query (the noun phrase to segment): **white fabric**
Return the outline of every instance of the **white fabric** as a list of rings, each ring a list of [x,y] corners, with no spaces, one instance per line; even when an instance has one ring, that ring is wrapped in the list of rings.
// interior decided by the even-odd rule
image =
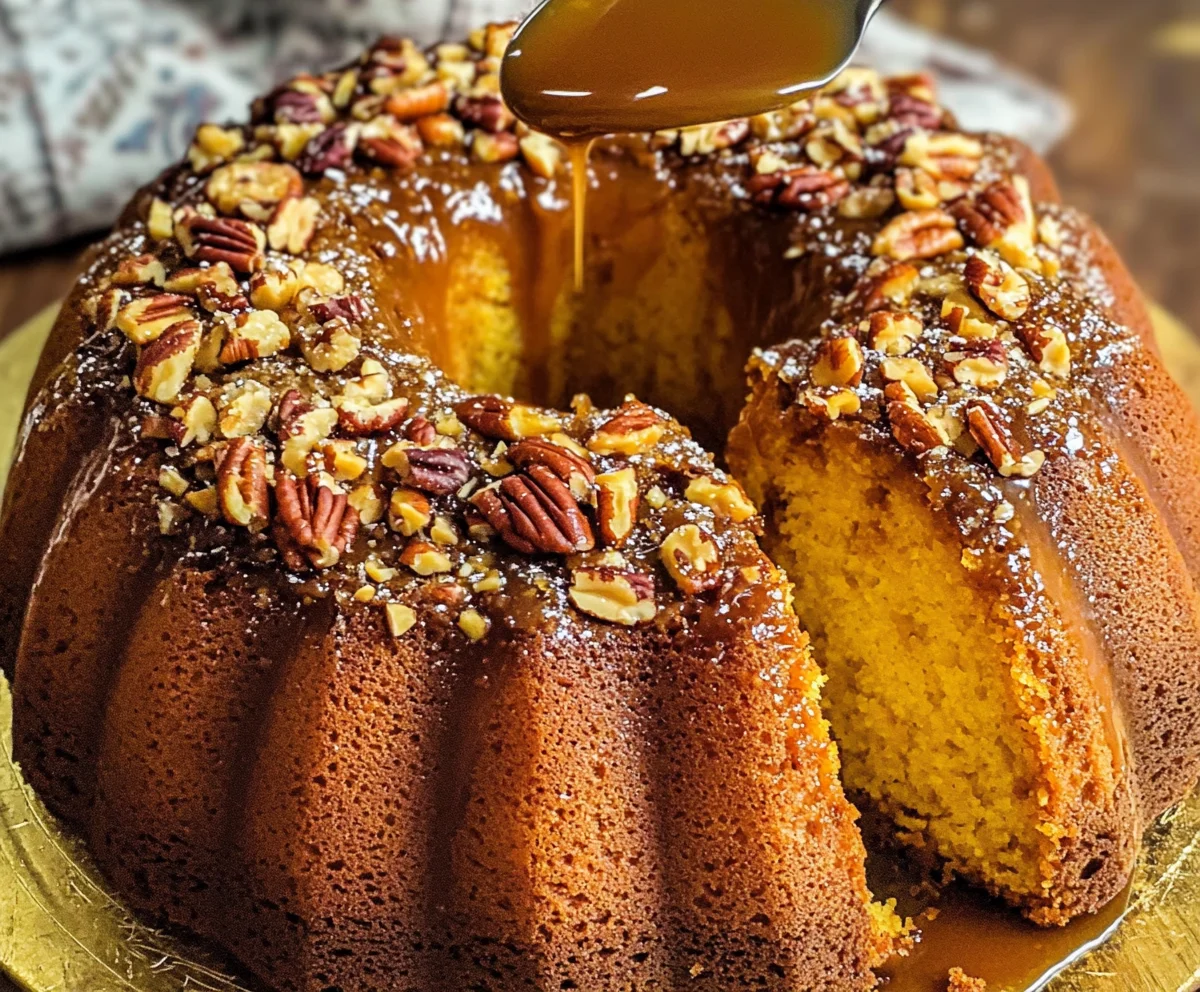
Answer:
[[[465,35],[469,28],[489,20],[519,16],[530,4],[519,0],[111,0],[0,0],[0,252],[38,245],[108,225],[135,189],[183,154],[198,123],[242,118],[252,98],[298,70],[328,66],[349,58],[366,42],[381,33],[404,33],[424,42]],[[1044,150],[1064,132],[1069,117],[1062,101],[1047,90],[997,66],[989,56],[923,32],[883,12],[869,30],[861,60],[896,73],[928,68],[942,79],[944,99],[966,125],[1007,131]]]

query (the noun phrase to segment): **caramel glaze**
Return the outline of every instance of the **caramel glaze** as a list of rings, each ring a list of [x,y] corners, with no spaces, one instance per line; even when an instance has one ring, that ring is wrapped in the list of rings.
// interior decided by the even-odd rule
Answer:
[[[966,432],[957,445],[904,456],[904,469],[925,479],[931,504],[972,565],[967,574],[1008,614],[1037,680],[1050,688],[1044,738],[1034,746],[1047,758],[1053,816],[1069,829],[1046,906],[1025,909],[1044,923],[1101,907],[1126,885],[1143,827],[1194,786],[1200,766],[1200,736],[1193,730],[1200,691],[1200,599],[1196,587],[1194,523],[1200,500],[1194,481],[1200,429],[1188,402],[1154,356],[1143,306],[1124,268],[1088,220],[1051,200],[1033,207],[1036,218],[1052,218],[1061,232],[1060,269],[1055,275],[1024,273],[1033,294],[1024,324],[1064,328],[1071,353],[1070,379],[1054,379],[1054,396],[1030,413],[1032,371],[1010,352],[1007,380],[998,388],[973,392],[943,378],[941,401],[984,396],[1001,413],[1017,452],[1043,451],[1046,463],[1029,478],[1002,478]],[[778,430],[781,416],[802,444],[847,430],[870,446],[897,449],[870,350],[863,385],[854,389],[863,409],[831,423],[804,400],[814,394],[810,370],[821,345],[795,341],[757,358],[755,393],[730,446],[752,445],[755,431]],[[829,256],[833,303],[824,335],[855,327],[864,313],[870,279],[863,276],[875,230],[845,225],[830,229],[816,218],[797,240],[803,253]],[[918,315],[925,324],[925,335],[907,355],[946,377],[947,331],[937,308],[963,272],[964,252],[923,259],[914,298],[893,308]],[[1040,167],[1025,153],[994,145],[984,160],[1043,186]]]

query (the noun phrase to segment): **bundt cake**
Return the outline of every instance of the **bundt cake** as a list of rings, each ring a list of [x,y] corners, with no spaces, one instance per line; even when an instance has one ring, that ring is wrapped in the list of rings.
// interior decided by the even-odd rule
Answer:
[[[78,828],[117,889],[142,911],[216,940],[274,989],[866,988],[903,927],[866,889],[861,843],[820,707],[820,683],[783,574],[759,549],[756,507],[688,434],[716,443],[736,422],[727,457],[763,505],[766,544],[799,590],[799,616],[815,631],[846,783],[894,818],[903,837],[1047,923],[1096,907],[1125,883],[1141,826],[1197,779],[1196,487],[1200,430],[1154,356],[1134,289],[1098,233],[1053,200],[1046,173],[1014,143],[960,133],[921,77],[887,80],[859,69],[782,113],[650,136],[606,139],[593,150],[584,291],[571,291],[569,184],[558,145],[517,125],[498,94],[497,65],[512,28],[493,26],[460,46],[383,39],[349,69],[294,79],[255,104],[250,125],[200,128],[187,159],[137,196],[65,305],[35,381],[0,529],[0,661],[14,682],[14,746],[27,777],[51,808]],[[755,345],[749,406],[742,370]]]

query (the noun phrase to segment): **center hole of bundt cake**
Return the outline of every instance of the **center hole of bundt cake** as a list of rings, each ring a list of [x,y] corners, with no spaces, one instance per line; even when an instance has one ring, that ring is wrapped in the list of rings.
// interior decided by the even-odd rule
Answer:
[[[587,392],[598,405],[616,405],[628,394],[662,407],[691,428],[702,444],[719,451],[739,414],[745,394],[745,363],[753,347],[795,337],[798,329],[815,325],[811,301],[794,295],[795,262],[786,258],[789,227],[756,215],[723,216],[712,203],[713,169],[682,169],[669,183],[630,152],[606,144],[592,151],[592,182],[586,201],[586,247],[582,289],[575,290],[570,201],[562,189],[550,209],[533,189],[517,202],[505,202],[497,225],[473,222],[439,225],[446,244],[446,277],[427,281],[436,298],[423,302],[425,348],[454,380],[475,392],[495,392],[562,408],[576,392]]]

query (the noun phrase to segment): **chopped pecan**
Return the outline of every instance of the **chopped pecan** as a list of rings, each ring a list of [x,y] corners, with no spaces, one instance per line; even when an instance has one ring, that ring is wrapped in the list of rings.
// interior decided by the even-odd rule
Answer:
[[[615,471],[602,474],[596,477],[597,505],[597,521],[601,537],[607,546],[620,546],[628,538],[636,522],[639,497],[636,473],[633,468],[627,467]]]
[[[508,131],[515,123],[515,118],[499,96],[488,94],[474,96],[460,96],[455,100],[454,109],[458,118],[468,125],[493,133]]]
[[[277,314],[270,310],[253,310],[238,314],[230,323],[219,358],[222,363],[231,364],[271,356],[287,348],[290,343],[290,331]]]
[[[361,348],[361,338],[355,333],[357,326],[340,317],[318,325],[313,325],[302,329],[300,340],[301,349],[307,363],[315,372],[337,372],[349,365],[359,355]]]
[[[913,314],[884,310],[879,310],[872,313],[866,323],[866,338],[868,346],[890,356],[901,356],[910,351],[921,338],[924,329],[921,320]]]
[[[1028,478],[1037,473],[1045,462],[1045,454],[1037,448],[1023,454],[1017,448],[1011,433],[999,410],[992,404],[977,399],[967,405],[967,424],[970,434],[980,446],[992,464],[1002,476]]]
[[[685,498],[692,502],[711,508],[718,514],[729,517],[735,522],[740,523],[751,519],[757,512],[754,505],[736,481],[720,482],[709,476],[699,476],[691,479],[685,490]]]
[[[326,122],[329,115],[317,93],[300,91],[288,88],[280,88],[265,99],[266,111],[263,115],[256,114],[256,119],[268,115],[277,124],[305,124]]]
[[[596,618],[629,626],[650,621],[656,615],[655,590],[652,576],[607,566],[575,569],[572,573],[572,583],[568,591],[571,600],[580,611]]]
[[[756,203],[804,211],[815,211],[837,203],[850,193],[850,185],[846,179],[832,172],[808,164],[796,167],[753,176],[746,184],[747,190]]]
[[[299,254],[309,246],[316,229],[316,222],[320,212],[320,203],[315,197],[294,197],[281,202],[271,218],[267,231],[268,242],[273,250],[295,254]]]
[[[133,378],[135,388],[139,395],[160,403],[174,402],[192,370],[201,339],[201,327],[195,320],[185,320],[172,325],[162,335],[145,347],[138,359]]]
[[[423,146],[419,133],[411,126],[386,118],[377,118],[364,129],[356,147],[356,152],[365,158],[391,168],[404,169],[411,167],[423,153]]]
[[[645,451],[659,441],[665,430],[665,420],[650,407],[635,400],[627,400],[612,417],[595,430],[587,441],[587,448],[600,455],[622,454],[630,455]]]
[[[161,287],[165,282],[166,272],[163,263],[153,254],[141,254],[122,259],[117,270],[111,277],[111,284],[117,286],[127,286],[153,284]]]
[[[225,262],[238,272],[252,272],[261,267],[266,239],[260,227],[247,221],[230,218],[208,218],[189,208],[185,208],[184,215],[177,220],[176,235],[187,256],[198,261],[214,263]]]
[[[399,558],[400,563],[411,569],[419,575],[426,576],[448,572],[452,567],[451,560],[445,553],[426,541],[414,540],[406,545]]]
[[[359,526],[358,512],[348,505],[346,494],[338,491],[318,473],[310,473],[303,482],[280,463],[275,469],[275,490],[280,518],[293,545],[303,553],[314,567],[323,569],[333,566],[352,545]]]
[[[404,434],[407,439],[421,446],[432,446],[437,443],[438,433],[436,426],[423,416],[418,415],[406,426]]]
[[[156,340],[171,326],[194,317],[187,297],[171,293],[161,293],[153,296],[137,298],[124,305],[116,314],[115,324],[130,340],[139,345],[146,345]]]
[[[910,211],[896,217],[881,230],[874,240],[871,250],[874,255],[885,255],[899,261],[930,258],[961,248],[963,240],[951,215],[939,209],[923,211]]]
[[[851,387],[858,386],[862,380],[864,365],[863,352],[857,340],[850,337],[832,337],[821,341],[817,346],[810,374],[812,383],[817,386],[828,386]]]
[[[408,399],[398,398],[374,403],[352,399],[341,402],[338,407],[339,423],[343,432],[352,437],[357,437],[383,433],[396,427],[403,419],[408,407]]]
[[[303,189],[303,180],[298,170],[289,164],[261,161],[236,161],[218,168],[212,173],[205,187],[206,196],[222,214],[241,213],[252,220],[264,221],[270,218],[277,204],[290,198],[300,196]]]
[[[918,455],[948,443],[934,423],[929,420],[921,409],[913,391],[902,382],[892,382],[885,389],[886,411],[892,433],[896,440],[905,450]]]
[[[511,475],[473,495],[469,501],[481,512],[503,540],[516,550],[528,554],[538,553],[565,554],[592,549],[595,542],[591,527],[566,483],[544,465],[533,465],[528,471]]]
[[[369,309],[358,294],[347,294],[314,301],[307,304],[309,311],[315,319],[323,324],[340,318],[352,323],[362,323],[369,315]]]
[[[1069,345],[1064,331],[1057,326],[1046,324],[1038,326],[1019,324],[1015,328],[1016,335],[1039,365],[1041,371],[1064,378],[1069,377],[1071,370],[1072,358]]]
[[[1031,300],[1029,283],[1007,263],[1001,259],[986,253],[978,253],[967,259],[964,274],[968,286],[974,295],[995,315],[1005,320],[1018,320],[1028,310]]]
[[[898,122],[931,131],[937,130],[943,125],[944,111],[935,104],[906,93],[901,92],[892,95],[889,102],[888,115]]]
[[[892,262],[880,271],[871,275],[862,290],[864,312],[868,313],[893,306],[903,306],[909,301],[920,279],[920,273],[916,267],[907,262]]]
[[[239,437],[227,444],[218,463],[216,487],[222,514],[231,525],[246,527],[252,534],[263,530],[269,522],[269,491],[265,451],[261,445],[247,437]]]
[[[830,389],[818,389],[810,388],[803,391],[798,398],[809,412],[828,421],[836,421],[843,415],[853,415],[861,411],[861,399],[855,391],[841,387]]]
[[[1008,367],[1008,357],[1003,343],[995,339],[978,339],[967,342],[962,351],[949,352],[945,356],[945,361],[957,383],[988,389],[998,388],[1006,379]]]
[[[411,536],[430,524],[433,514],[431,505],[427,496],[418,490],[406,487],[400,487],[394,490],[390,498],[388,516],[389,527],[406,536]]]
[[[404,481],[410,486],[435,494],[447,494],[455,492],[467,482],[471,474],[472,464],[466,453],[457,448],[426,448],[413,446],[402,442],[390,448],[384,463],[395,467]]]
[[[472,133],[471,142],[471,156],[476,161],[487,164],[501,163],[513,160],[520,154],[520,144],[515,134],[506,131],[493,134],[486,131],[477,131]]]
[[[664,566],[681,590],[690,595],[698,594],[715,586],[720,580],[721,557],[713,539],[699,527],[693,524],[684,524],[672,531],[663,542],[659,553]]]
[[[319,175],[330,169],[343,169],[351,162],[355,146],[356,131],[351,131],[345,122],[339,122],[329,127],[309,140],[296,162],[297,167],[303,172],[310,175]]]
[[[439,113],[420,118],[416,123],[420,135],[427,146],[441,148],[456,148],[462,146],[465,140],[465,132],[461,121],[447,113]]]

